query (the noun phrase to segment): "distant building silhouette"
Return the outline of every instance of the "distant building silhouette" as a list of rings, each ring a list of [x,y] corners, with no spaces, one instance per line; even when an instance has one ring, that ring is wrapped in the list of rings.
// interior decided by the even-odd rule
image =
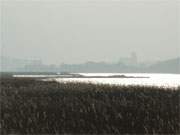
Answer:
[[[132,52],[131,55],[132,64],[136,65],[138,62],[137,54],[134,52]]]
[[[122,57],[120,58],[118,63],[121,64],[123,64],[129,66],[135,66],[139,63],[138,62],[137,54],[134,52],[133,51],[129,57]]]

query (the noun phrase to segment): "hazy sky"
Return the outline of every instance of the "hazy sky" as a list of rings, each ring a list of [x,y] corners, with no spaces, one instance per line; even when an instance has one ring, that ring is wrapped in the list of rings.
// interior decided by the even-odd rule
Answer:
[[[137,53],[140,61],[158,60],[162,59],[162,60],[175,57],[180,56],[179,46],[180,46],[179,42],[180,36],[177,35],[180,31],[180,6],[172,0],[153,0],[153,2],[145,2],[151,0],[130,0],[127,2],[120,0],[112,0],[100,1],[102,0],[85,1],[75,0],[66,2],[54,1],[48,1],[44,2],[36,0],[33,1],[27,0],[14,2],[3,2],[3,6],[1,3],[1,21],[2,25],[1,33],[2,31],[1,48],[3,44],[3,51],[4,55],[12,57],[29,59],[34,58],[41,58],[44,62],[49,63],[59,64],[63,62],[68,63],[81,63],[87,61],[98,61],[115,62],[122,56],[128,56],[133,51]]]

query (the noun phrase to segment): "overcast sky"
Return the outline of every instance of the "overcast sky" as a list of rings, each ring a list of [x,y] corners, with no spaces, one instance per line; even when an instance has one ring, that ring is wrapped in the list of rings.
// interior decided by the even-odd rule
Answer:
[[[36,0],[32,1],[28,0],[14,2],[3,2],[3,6],[1,3],[2,13],[1,21],[2,23],[2,30],[1,48],[3,44],[3,54],[10,57],[30,59],[33,58],[41,58],[46,63],[50,63],[59,64],[63,62],[66,63],[80,63],[88,61],[98,61],[115,62],[121,57],[128,56],[132,52],[136,52],[140,61],[163,60],[180,56],[179,46],[180,45],[178,33],[180,30],[180,8],[178,12],[178,5],[172,0],[153,0],[153,2],[146,2],[147,0],[141,0],[137,1],[129,0],[128,2],[120,1],[106,0],[105,2],[100,0],[94,0],[89,2],[85,1],[77,1],[75,0],[71,2],[50,1],[42,2]]]

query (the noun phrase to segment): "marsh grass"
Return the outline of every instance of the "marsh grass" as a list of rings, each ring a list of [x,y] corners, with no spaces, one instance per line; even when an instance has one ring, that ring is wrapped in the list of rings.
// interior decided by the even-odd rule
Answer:
[[[125,133],[130,134],[178,134],[180,130],[180,117],[179,113],[180,107],[179,101],[180,95],[180,88],[175,89],[167,88],[148,87],[138,86],[123,86],[101,85],[78,83],[68,83],[46,82],[33,79],[15,78],[8,77],[6,78],[1,78],[0,89],[1,87],[1,96],[0,100],[1,106],[1,134],[66,134],[121,134]]]

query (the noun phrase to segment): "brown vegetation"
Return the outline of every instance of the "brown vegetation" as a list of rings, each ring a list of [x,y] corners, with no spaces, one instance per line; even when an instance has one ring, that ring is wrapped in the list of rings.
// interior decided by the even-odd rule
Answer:
[[[1,78],[1,82],[0,86],[1,90],[0,100],[1,106],[1,134],[8,134],[12,133],[21,134],[53,134],[57,133],[62,134],[66,133],[73,134],[109,134],[107,133],[116,134],[124,133],[133,134],[153,133],[174,134],[179,133],[180,125],[179,108],[180,110],[179,100],[180,92],[180,88],[177,89],[149,87],[131,86],[121,86],[101,85],[77,83],[66,83],[46,82],[30,79],[19,78],[17,79],[9,77],[7,78]]]

